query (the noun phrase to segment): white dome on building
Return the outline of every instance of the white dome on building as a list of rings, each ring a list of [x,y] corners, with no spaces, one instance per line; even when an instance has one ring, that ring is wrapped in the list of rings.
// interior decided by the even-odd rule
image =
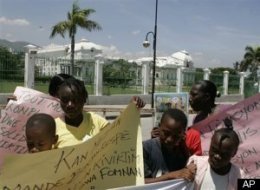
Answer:
[[[187,51],[183,50],[172,54],[171,56],[163,57],[156,57],[156,66],[161,67],[176,67],[177,65],[179,66],[192,68],[193,66],[192,58],[191,57]],[[136,61],[140,66],[142,63],[149,62],[153,63],[153,57],[144,57],[136,60]]]
[[[184,50],[177,52],[172,54],[171,56],[177,64],[185,66],[185,63],[188,63],[192,62],[192,59],[188,52]]]
[[[90,40],[85,39],[81,39],[79,43],[75,43],[75,51],[88,50],[92,51],[93,50],[100,50],[100,52],[103,48],[103,47],[94,43],[89,41]]]
[[[98,54],[101,54],[104,47],[100,45],[93,43],[86,39],[83,39],[79,41],[81,42],[75,43],[75,59],[82,59],[86,58],[88,59]],[[40,56],[51,57],[59,57],[67,59],[70,59],[71,47],[71,45],[69,44],[65,45],[61,45],[51,44],[49,45],[39,49],[38,51],[38,55]]]

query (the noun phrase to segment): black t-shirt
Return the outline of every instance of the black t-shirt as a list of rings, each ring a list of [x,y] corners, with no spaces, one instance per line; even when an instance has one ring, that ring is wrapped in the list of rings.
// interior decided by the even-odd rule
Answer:
[[[144,170],[145,178],[153,178],[158,177],[162,175],[171,171],[175,171],[184,168],[186,165],[188,157],[183,154],[181,153],[183,152],[170,152],[165,148],[161,145],[159,138],[154,138],[143,142],[143,146],[144,166]]]
[[[185,167],[188,159],[188,157],[184,155],[184,153],[180,150],[176,150],[176,152],[170,152],[167,148],[162,145],[161,144],[161,149],[163,157],[169,171],[174,171],[179,170]]]

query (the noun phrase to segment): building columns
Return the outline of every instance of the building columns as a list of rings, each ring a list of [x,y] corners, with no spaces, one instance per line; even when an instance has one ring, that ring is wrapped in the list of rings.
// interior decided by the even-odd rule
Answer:
[[[229,71],[224,71],[223,74],[224,72],[223,83],[223,95],[228,95],[228,89],[229,75]]]
[[[210,69],[206,68],[202,71],[204,71],[203,79],[205,80],[209,80],[210,72],[211,74]]]
[[[97,96],[101,96],[103,93],[103,65],[104,61],[102,60],[100,59],[102,58],[97,58],[95,62],[95,68],[94,85],[94,94]]]
[[[245,73],[243,72],[239,72],[240,78],[239,89],[239,93],[240,95],[244,95],[244,87]]]
[[[178,65],[177,67],[176,76],[176,92],[178,93],[182,92],[182,66]]]
[[[258,93],[260,93],[260,66],[258,66],[257,72],[258,86]]]
[[[37,53],[36,46],[30,45],[28,45],[24,47],[26,47],[28,51],[25,54],[25,65],[24,82],[24,86],[28,88],[34,88],[35,72],[34,73],[36,57]]]
[[[142,64],[142,82],[143,94],[149,94],[149,87],[150,71],[150,66],[149,62],[146,62]]]

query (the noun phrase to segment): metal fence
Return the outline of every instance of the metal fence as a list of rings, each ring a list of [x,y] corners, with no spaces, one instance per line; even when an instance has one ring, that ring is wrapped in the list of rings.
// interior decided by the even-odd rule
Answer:
[[[112,63],[104,65],[103,70],[103,94],[105,95],[118,94],[142,94],[142,67],[136,64],[130,64],[125,68],[124,69],[123,63],[115,64]]]
[[[217,87],[218,91],[222,92],[223,90],[223,74],[217,74],[211,73],[210,76],[209,80],[213,82]]]
[[[228,90],[228,94],[239,94],[240,78],[240,76],[238,75],[229,75]]]
[[[176,69],[174,68],[156,68],[155,83],[155,92],[176,92],[176,79],[177,81],[176,73]],[[149,93],[150,91],[151,93],[152,83],[152,75],[150,75]]]
[[[142,71],[142,67],[136,64],[132,64],[125,70],[121,68],[111,71],[112,64],[105,63],[103,67],[103,95],[122,94],[143,94]],[[24,53],[14,53],[3,51],[0,47],[0,93],[11,93],[15,90],[16,86],[24,86],[24,63],[25,57]],[[35,74],[35,80],[34,85],[35,89],[47,93],[50,79],[52,76],[58,73],[69,73],[70,69],[70,63],[68,59],[51,58],[43,57],[36,57]],[[176,68],[156,68],[155,92],[176,92],[176,80],[177,82]],[[84,60],[75,60],[76,78],[80,79],[84,81],[89,94],[94,94],[94,83],[95,63]],[[197,72],[190,70],[184,70],[182,73],[182,91],[188,92],[193,84],[198,81],[203,79],[204,72]],[[228,92],[230,94],[239,94],[239,75],[229,75]],[[245,96],[248,97],[258,92],[258,90],[255,82],[246,78],[245,81]],[[211,73],[209,79],[215,83],[219,91],[223,93],[223,74],[219,74]],[[150,75],[149,93],[151,91],[152,74]],[[108,74],[107,73],[116,71],[116,73]],[[53,66],[48,68],[47,64]],[[85,69],[82,69],[83,65]]]
[[[46,93],[48,92],[48,88],[49,82],[52,76],[59,73],[64,73],[69,74],[70,72],[70,60],[68,59],[54,58],[45,57],[41,56],[36,58],[35,73],[35,78],[34,87],[35,89]],[[75,65],[74,69],[75,73],[74,77],[81,80],[85,82],[85,85],[87,90],[89,94],[93,94],[94,92],[94,62],[88,62],[85,60],[80,59],[82,60],[76,59],[74,65],[75,63]]]
[[[245,79],[245,88],[244,93],[245,91],[244,95],[246,97],[244,98],[249,97],[258,93],[258,84],[254,81],[251,79]]]
[[[203,76],[204,74],[203,72],[189,71],[185,71],[184,69],[183,76],[183,85],[182,87],[183,91],[187,92],[190,91],[191,88],[193,84],[201,80],[203,80]]]
[[[9,92],[13,92],[15,88],[19,85],[19,86],[24,85],[24,53],[20,52],[18,52],[14,53],[6,49],[7,48],[0,47],[0,92],[2,93]]]

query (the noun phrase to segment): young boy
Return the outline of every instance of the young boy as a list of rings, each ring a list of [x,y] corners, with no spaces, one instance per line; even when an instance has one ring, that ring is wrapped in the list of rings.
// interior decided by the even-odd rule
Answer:
[[[35,114],[29,118],[26,124],[26,132],[25,130],[28,150],[31,153],[35,153],[48,150],[51,150],[55,144],[56,144],[58,139],[58,135],[56,135],[56,127],[54,119],[49,115],[47,114],[41,113],[37,113],[39,114]]]
[[[188,165],[190,166],[185,167],[187,162],[190,155],[190,151],[187,146],[185,140],[185,132],[187,124],[187,118],[185,114],[180,110],[176,109],[169,109],[163,113],[161,120],[160,128],[159,137],[148,140],[143,142],[144,167],[145,179],[145,183],[153,183],[161,181],[169,180],[173,179],[182,178],[192,181],[195,176],[196,166],[193,164]]]
[[[197,172],[195,178],[195,189],[198,190],[198,189],[205,190],[211,189],[236,190],[237,182],[237,178],[244,178],[245,176],[244,172],[235,165],[230,162],[231,160],[236,154],[239,144],[239,138],[235,131],[230,128],[222,128],[217,130],[212,137],[211,142],[209,153],[209,156],[192,156],[189,161],[195,163],[197,166]]]

